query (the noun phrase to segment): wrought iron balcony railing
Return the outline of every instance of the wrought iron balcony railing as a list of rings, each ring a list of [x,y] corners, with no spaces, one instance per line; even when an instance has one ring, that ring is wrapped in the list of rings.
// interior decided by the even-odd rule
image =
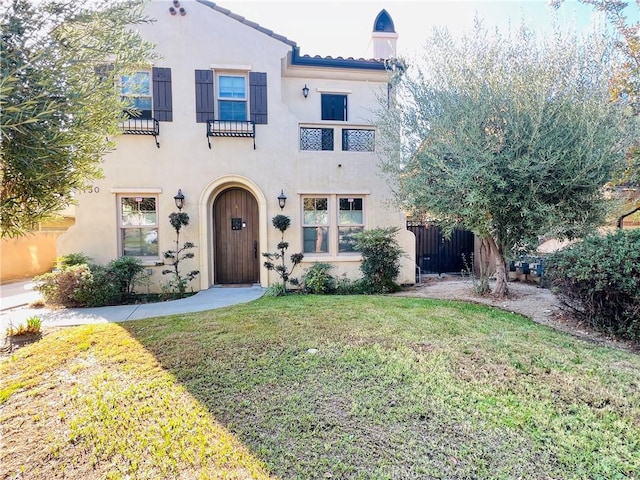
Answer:
[[[142,135],[148,135],[153,136],[157,147],[160,147],[157,137],[159,136],[159,122],[154,119],[130,118],[120,123],[123,134]]]
[[[255,123],[252,121],[241,121],[219,120],[207,120],[207,137],[209,148],[211,149],[210,137],[238,137],[253,138],[253,147],[256,148],[255,139]]]

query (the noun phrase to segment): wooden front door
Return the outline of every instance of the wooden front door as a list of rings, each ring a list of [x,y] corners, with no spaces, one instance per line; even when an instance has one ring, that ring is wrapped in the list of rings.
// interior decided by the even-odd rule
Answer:
[[[245,190],[238,188],[230,188],[219,195],[215,202],[213,212],[215,247],[215,284],[250,284],[259,282],[259,259],[260,255],[258,241],[258,205],[252,194]]]

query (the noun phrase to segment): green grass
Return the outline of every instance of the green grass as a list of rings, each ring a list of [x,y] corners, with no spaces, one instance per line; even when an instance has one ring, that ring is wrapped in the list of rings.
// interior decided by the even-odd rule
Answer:
[[[455,478],[613,479],[640,478],[640,356],[586,343],[512,314],[476,305],[408,298],[287,296],[271,298],[221,310],[111,325],[78,327],[51,334],[0,364],[3,432],[8,436],[22,433],[43,448],[40,455],[27,446],[0,457],[1,479],[23,467],[32,470],[31,478],[52,478],[62,472],[71,478],[112,478],[352,478],[356,479]]]

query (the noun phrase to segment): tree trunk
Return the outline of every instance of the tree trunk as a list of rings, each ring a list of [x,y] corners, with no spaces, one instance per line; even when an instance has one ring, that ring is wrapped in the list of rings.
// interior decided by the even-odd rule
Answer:
[[[489,237],[489,241],[495,258],[496,266],[496,270],[495,274],[496,278],[496,283],[492,293],[493,297],[502,298],[508,296],[507,273],[506,261],[504,257],[504,251],[500,242],[495,240],[493,237]]]

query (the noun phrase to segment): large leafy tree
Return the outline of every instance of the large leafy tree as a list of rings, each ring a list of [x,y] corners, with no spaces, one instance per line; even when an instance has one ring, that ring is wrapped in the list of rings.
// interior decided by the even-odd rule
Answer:
[[[633,2],[628,2],[617,0],[582,0],[583,3],[591,5],[597,10],[605,13],[617,35],[616,42],[617,49],[623,60],[615,71],[610,84],[610,92],[613,99],[618,100],[622,99],[632,104],[635,115],[640,115],[640,0]],[[640,186],[640,132],[638,132],[634,143],[627,153],[625,165],[617,179],[618,184]],[[636,197],[635,204],[631,206],[631,211],[627,211],[625,216],[629,215],[640,209],[640,198]],[[632,4],[635,3],[635,10]]]
[[[107,138],[118,133],[118,123],[123,113],[123,105],[116,88],[116,80],[123,74],[148,63],[151,58],[152,45],[142,39],[132,26],[149,21],[143,14],[143,1],[98,0],[91,2],[79,2],[71,0],[9,0],[0,12],[1,46],[0,106],[2,113],[0,123],[0,195],[1,205],[0,234],[2,238],[22,235],[72,202],[73,192],[101,175],[100,160],[114,145]]]
[[[425,56],[402,76],[396,88],[397,104],[392,108],[383,107],[378,121],[382,139],[383,167],[395,185],[398,200],[409,211],[435,218],[448,229],[459,226],[472,230],[496,258],[496,284],[492,294],[502,296],[508,293],[506,278],[506,257],[518,249],[536,245],[540,235],[576,238],[604,221],[607,210],[603,187],[621,163],[630,140],[631,116],[624,105],[609,101],[608,82],[611,77],[610,44],[597,36],[581,39],[557,29],[551,37],[538,38],[525,25],[507,35],[489,31],[478,20],[472,30],[456,39],[445,29],[436,29],[426,42]]]

